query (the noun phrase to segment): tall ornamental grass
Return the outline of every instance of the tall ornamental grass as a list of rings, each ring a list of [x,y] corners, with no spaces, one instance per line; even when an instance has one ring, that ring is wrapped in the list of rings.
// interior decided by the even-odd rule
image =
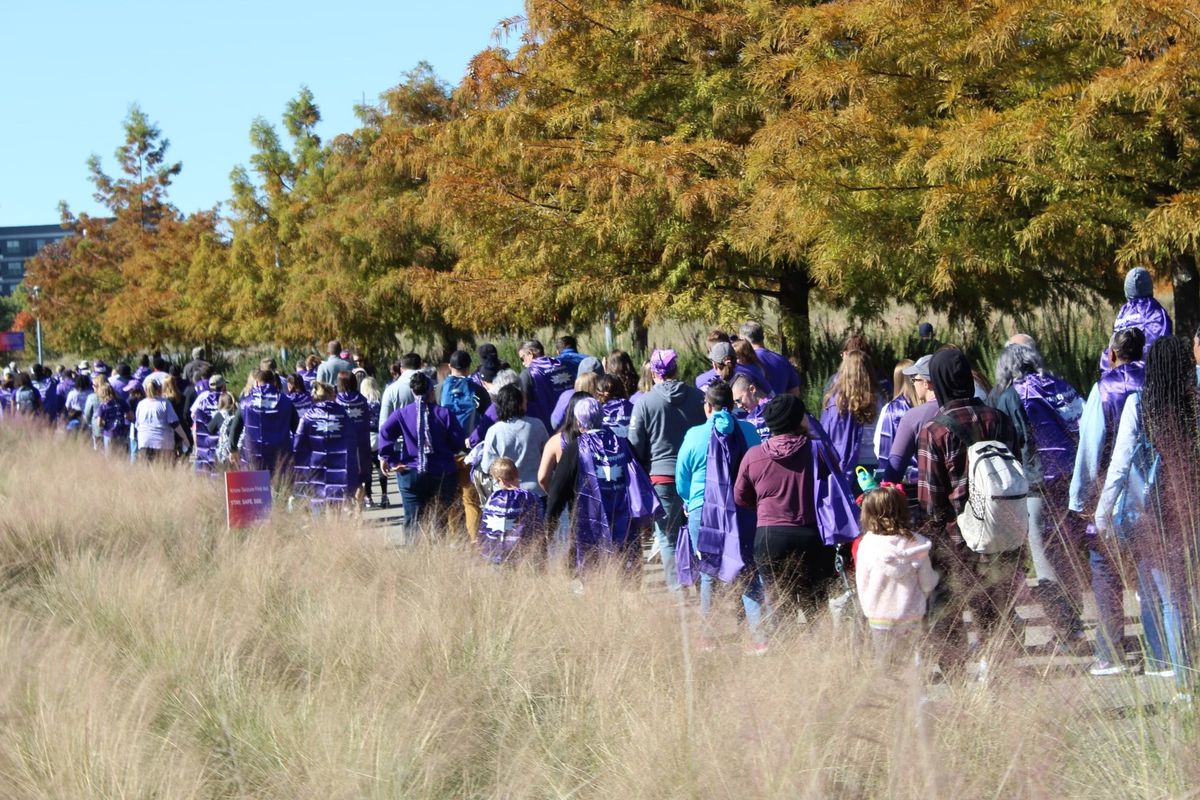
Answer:
[[[279,513],[268,526],[246,532],[226,531],[219,485],[179,469],[132,466],[108,459],[58,435],[8,426],[0,428],[0,794],[4,798],[812,798],[1160,798],[1184,796],[1200,777],[1192,712],[1139,694],[1133,680],[1105,683],[1012,667],[993,670],[991,682],[928,687],[914,666],[878,667],[852,636],[821,619],[807,626],[781,625],[766,657],[746,657],[732,619],[717,652],[695,652],[693,612],[610,574],[593,573],[578,594],[564,572],[491,568],[466,549],[436,540],[403,550],[388,547],[381,532],[348,518]]]

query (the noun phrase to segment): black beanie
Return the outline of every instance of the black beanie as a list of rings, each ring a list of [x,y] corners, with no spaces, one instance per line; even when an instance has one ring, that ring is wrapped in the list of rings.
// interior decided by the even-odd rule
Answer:
[[[766,405],[763,411],[763,419],[773,435],[787,434],[797,431],[806,415],[806,407],[801,399],[789,394],[783,394],[771,399]]]

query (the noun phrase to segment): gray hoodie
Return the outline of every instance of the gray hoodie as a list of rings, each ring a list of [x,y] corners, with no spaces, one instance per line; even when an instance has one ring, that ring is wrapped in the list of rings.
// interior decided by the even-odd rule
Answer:
[[[705,422],[704,395],[699,389],[676,380],[668,380],[654,386],[652,390],[639,398],[634,406],[629,427],[628,439],[638,460],[651,476],[675,476],[676,459],[688,429]]]

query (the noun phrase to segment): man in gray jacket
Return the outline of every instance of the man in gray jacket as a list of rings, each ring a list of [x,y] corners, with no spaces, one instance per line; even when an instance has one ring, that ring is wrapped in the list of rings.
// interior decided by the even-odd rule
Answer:
[[[650,364],[654,382],[653,388],[639,399],[634,406],[629,427],[628,439],[636,456],[649,475],[666,515],[655,519],[655,534],[662,557],[668,588],[672,591],[679,591],[674,559],[675,539],[683,522],[683,504],[675,485],[676,460],[687,430],[705,422],[704,395],[699,389],[677,380],[677,354],[672,350],[655,350],[651,355]]]

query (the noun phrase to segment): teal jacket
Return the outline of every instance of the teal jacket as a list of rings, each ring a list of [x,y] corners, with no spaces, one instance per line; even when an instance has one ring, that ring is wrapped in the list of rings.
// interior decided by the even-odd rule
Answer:
[[[760,444],[761,439],[754,425],[744,420],[735,420],[728,411],[715,412],[706,422],[689,429],[683,441],[676,463],[676,490],[684,501],[689,514],[701,508],[704,501],[704,491],[707,468],[708,447],[713,425],[717,425],[719,432],[730,433],[735,422],[741,428],[748,448]]]

